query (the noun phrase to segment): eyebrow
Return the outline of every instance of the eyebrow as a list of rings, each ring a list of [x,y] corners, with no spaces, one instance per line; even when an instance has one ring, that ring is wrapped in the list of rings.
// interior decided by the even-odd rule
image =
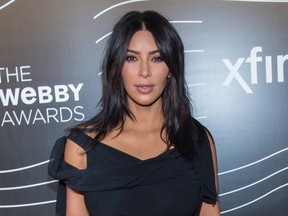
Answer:
[[[140,54],[141,52],[133,50],[128,49],[127,52],[130,52],[136,54]],[[154,54],[161,51],[158,50],[154,50],[149,52],[150,55]]]

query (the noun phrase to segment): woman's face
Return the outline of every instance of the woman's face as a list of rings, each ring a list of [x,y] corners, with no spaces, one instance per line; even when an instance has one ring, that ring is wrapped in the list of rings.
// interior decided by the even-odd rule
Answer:
[[[149,106],[157,104],[162,104],[161,100],[161,96],[165,87],[167,79],[169,75],[169,70],[167,66],[161,57],[158,49],[152,35],[149,31],[145,30],[140,30],[134,34],[132,38],[128,47],[126,59],[122,71],[123,83],[128,96],[129,107],[133,104],[141,106]]]

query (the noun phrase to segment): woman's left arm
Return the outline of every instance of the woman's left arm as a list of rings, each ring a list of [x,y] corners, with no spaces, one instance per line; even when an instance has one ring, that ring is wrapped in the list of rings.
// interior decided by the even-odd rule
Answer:
[[[220,216],[220,214],[219,201],[217,200],[218,201],[214,204],[210,204],[203,202],[201,207],[200,216]],[[214,142],[208,131],[207,134],[209,140],[212,156],[214,169],[215,177],[215,184],[217,192],[218,194],[218,174],[216,150]]]

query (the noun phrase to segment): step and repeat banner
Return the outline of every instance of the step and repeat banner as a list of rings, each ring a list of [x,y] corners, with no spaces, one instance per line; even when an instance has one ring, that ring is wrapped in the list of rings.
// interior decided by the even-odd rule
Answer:
[[[101,76],[100,65],[105,44],[111,32],[113,24],[125,13],[132,10],[156,10],[168,18],[178,31],[182,38],[185,46],[186,76],[192,101],[194,116],[210,129],[215,139],[218,154],[221,215],[230,216],[288,216],[288,131],[288,27],[288,1],[155,0],[132,0],[128,1],[114,0],[48,0],[0,0],[0,170],[0,215],[54,216],[57,182],[47,175],[47,166],[50,152],[55,140],[64,134],[64,129],[91,117],[96,112],[96,108],[101,92]]]

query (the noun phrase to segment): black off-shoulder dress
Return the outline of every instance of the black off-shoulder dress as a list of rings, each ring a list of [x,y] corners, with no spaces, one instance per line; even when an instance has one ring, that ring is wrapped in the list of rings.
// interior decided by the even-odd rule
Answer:
[[[87,168],[84,170],[80,170],[63,161],[63,157],[66,140],[70,139],[85,149],[92,140],[89,136],[70,131],[70,134],[57,140],[55,145],[52,151],[49,166],[49,174],[59,181],[57,197],[56,211],[61,215],[65,215],[66,207],[66,184],[69,188],[83,193],[87,208],[91,216],[186,216],[199,215],[202,202],[211,203],[215,203],[217,198],[214,180],[213,164],[210,146],[207,136],[204,141],[200,146],[197,155],[193,161],[185,159],[175,148],[168,150],[161,154],[153,158],[145,160],[141,160],[121,151],[100,142],[87,152]]]

